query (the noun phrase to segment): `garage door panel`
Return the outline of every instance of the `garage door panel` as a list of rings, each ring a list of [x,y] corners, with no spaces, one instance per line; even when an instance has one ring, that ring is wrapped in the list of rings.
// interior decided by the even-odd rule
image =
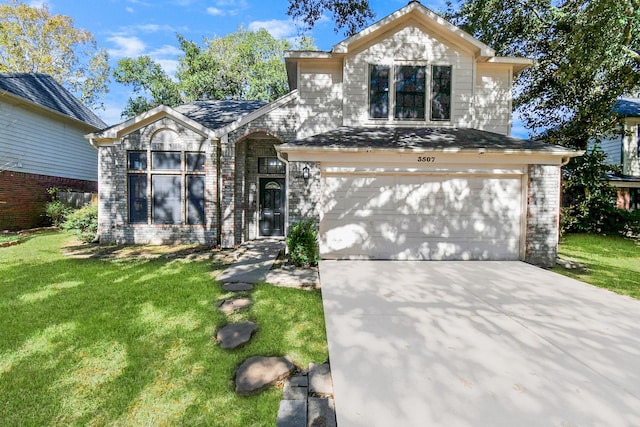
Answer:
[[[323,213],[320,226],[321,255],[325,258],[423,259],[519,259],[521,192],[520,177],[497,178],[399,175],[374,177],[334,176],[323,177]]]

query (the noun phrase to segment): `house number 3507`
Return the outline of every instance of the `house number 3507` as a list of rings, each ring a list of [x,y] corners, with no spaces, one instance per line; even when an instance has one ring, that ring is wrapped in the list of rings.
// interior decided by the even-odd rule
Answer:
[[[420,156],[416,158],[418,162],[422,162],[431,163],[436,161],[436,157]]]

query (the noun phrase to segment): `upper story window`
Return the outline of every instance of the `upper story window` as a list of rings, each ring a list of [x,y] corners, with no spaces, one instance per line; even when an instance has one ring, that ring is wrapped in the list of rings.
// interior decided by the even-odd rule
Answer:
[[[427,116],[427,105],[430,105],[430,121],[445,121],[451,119],[451,90],[452,66],[433,66],[429,68],[422,65],[398,65],[392,66],[370,64],[369,69],[369,118],[374,119],[386,119],[416,121],[425,121]],[[430,88],[430,104],[427,103],[429,88],[427,75],[430,70],[431,75]],[[393,111],[393,118],[390,117],[390,111]]]

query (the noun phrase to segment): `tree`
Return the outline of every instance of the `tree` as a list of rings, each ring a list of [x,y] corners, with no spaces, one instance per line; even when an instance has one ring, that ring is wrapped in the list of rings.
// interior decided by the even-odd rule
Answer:
[[[498,55],[525,56],[536,60],[536,64],[521,74],[517,80],[515,104],[526,126],[535,133],[551,129],[545,133],[547,139],[551,142],[582,149],[586,148],[588,141],[602,136],[616,128],[619,119],[612,113],[612,106],[620,96],[637,93],[640,83],[640,0],[459,0],[456,6],[449,4],[448,18],[496,50]]]
[[[356,33],[368,25],[373,18],[374,14],[371,9],[368,0],[289,0],[288,15],[295,20],[300,21],[309,29],[313,27],[317,21],[321,19],[325,13],[330,14],[335,22],[335,31],[344,30],[345,35],[350,36]]]
[[[10,0],[5,4],[0,4],[0,72],[44,73],[48,74],[78,97],[82,102],[91,107],[98,107],[100,98],[108,91],[109,76],[108,57],[105,49],[98,49],[92,34],[85,30],[76,28],[71,17],[60,15],[51,15],[46,4],[41,7],[31,7],[16,0]]]
[[[288,87],[286,71],[283,59],[284,51],[292,47],[288,41],[275,39],[266,30],[250,31],[241,28],[237,31],[226,36],[205,40],[202,47],[178,34],[177,38],[183,54],[179,59],[179,66],[174,79],[168,76],[162,69],[160,65],[147,56],[140,57],[136,59],[126,58],[119,61],[114,73],[117,82],[132,86],[135,97],[130,98],[122,116],[131,117],[162,104],[172,106],[195,100],[220,99],[231,99],[272,101],[287,93]],[[314,48],[312,38],[301,38],[298,48],[305,49]]]
[[[134,97],[128,99],[127,104],[122,114],[123,116],[132,117],[136,115],[160,105],[175,106],[181,104],[181,96],[178,84],[172,80],[164,71],[160,65],[148,56],[142,56],[135,59],[129,58],[124,58],[118,61],[118,65],[114,72],[114,77],[117,82],[125,85],[129,85],[133,87]]]

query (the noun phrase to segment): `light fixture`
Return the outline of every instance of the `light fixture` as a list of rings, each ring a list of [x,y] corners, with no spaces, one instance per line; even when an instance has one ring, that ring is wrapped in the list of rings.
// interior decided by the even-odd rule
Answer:
[[[303,179],[307,180],[308,178],[309,180],[310,172],[310,171],[307,165],[303,168],[302,175]]]

